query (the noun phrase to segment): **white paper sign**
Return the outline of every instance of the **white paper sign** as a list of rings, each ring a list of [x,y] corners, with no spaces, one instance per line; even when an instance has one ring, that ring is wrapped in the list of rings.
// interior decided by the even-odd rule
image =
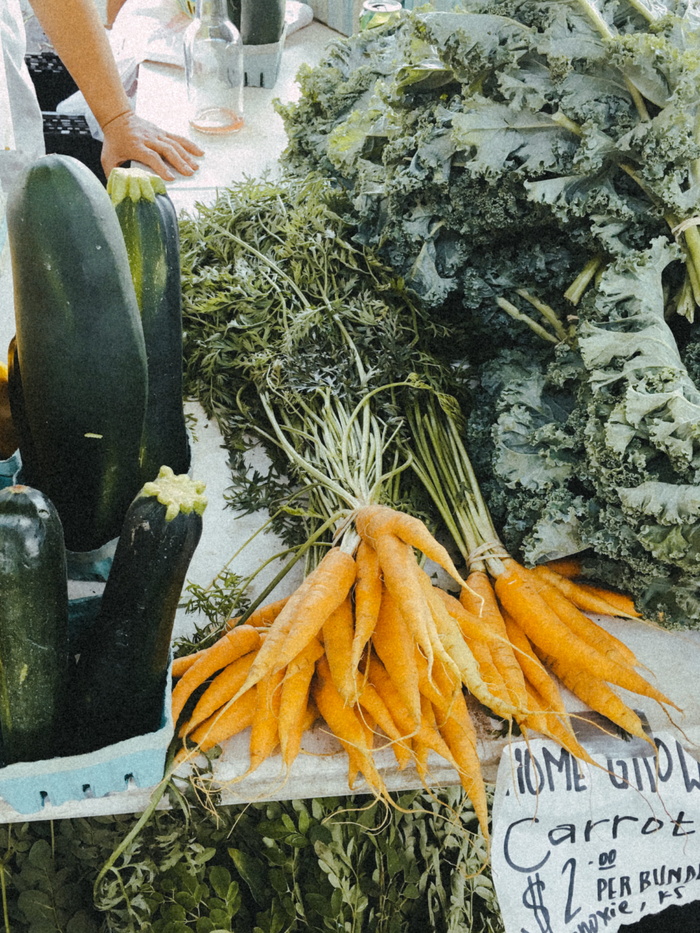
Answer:
[[[612,933],[644,916],[700,898],[700,763],[688,754],[674,735],[655,736],[658,755],[650,751],[626,758],[624,741],[614,742],[615,750],[609,757],[594,755],[601,768],[582,764],[550,741],[517,742],[505,748],[499,767],[493,813],[492,867],[506,933]]]

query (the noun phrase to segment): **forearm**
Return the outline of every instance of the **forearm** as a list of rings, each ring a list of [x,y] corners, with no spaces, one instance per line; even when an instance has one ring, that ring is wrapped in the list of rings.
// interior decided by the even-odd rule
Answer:
[[[123,88],[107,35],[93,0],[30,0],[37,17],[59,56],[80,89],[97,121],[102,127],[119,115],[131,109],[129,101]]]

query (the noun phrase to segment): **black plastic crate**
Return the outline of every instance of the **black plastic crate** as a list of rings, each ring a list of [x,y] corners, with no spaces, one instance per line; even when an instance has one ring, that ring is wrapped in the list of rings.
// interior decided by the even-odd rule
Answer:
[[[102,143],[94,138],[91,134],[87,121],[84,116],[73,116],[60,114],[53,112],[44,112],[43,117],[43,125],[44,139],[47,153],[55,153],[72,156],[87,165],[105,185],[106,181],[100,160]]]
[[[58,104],[76,91],[77,86],[56,52],[45,51],[40,53],[27,55],[25,60],[36,91],[41,111],[55,111]]]

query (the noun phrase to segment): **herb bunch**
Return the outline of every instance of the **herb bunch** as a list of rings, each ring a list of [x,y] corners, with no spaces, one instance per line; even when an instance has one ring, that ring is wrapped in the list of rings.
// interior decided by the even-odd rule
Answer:
[[[265,507],[273,517],[273,527],[291,547],[307,541],[331,518],[338,525],[357,506],[376,501],[400,502],[398,479],[406,467],[398,440],[404,420],[395,388],[418,366],[424,379],[440,382],[444,369],[418,341],[418,332],[437,333],[440,328],[422,314],[402,281],[367,249],[354,244],[347,223],[336,208],[343,205],[325,179],[311,176],[303,180],[251,181],[229,188],[211,207],[203,207],[181,224],[187,389],[221,425],[230,453],[234,479],[232,495],[238,507],[253,511]],[[246,454],[260,444],[270,458],[267,472],[251,467]]]

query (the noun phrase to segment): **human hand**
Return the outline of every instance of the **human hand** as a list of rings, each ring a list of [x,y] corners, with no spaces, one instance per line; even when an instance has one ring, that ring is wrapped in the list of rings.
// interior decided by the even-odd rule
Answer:
[[[204,155],[203,151],[189,139],[164,131],[154,124],[138,116],[132,111],[128,111],[105,123],[103,128],[104,140],[101,156],[102,167],[107,177],[113,168],[131,160],[141,162],[165,180],[172,180],[176,177],[172,170],[186,176],[192,175],[199,167],[194,157]]]

